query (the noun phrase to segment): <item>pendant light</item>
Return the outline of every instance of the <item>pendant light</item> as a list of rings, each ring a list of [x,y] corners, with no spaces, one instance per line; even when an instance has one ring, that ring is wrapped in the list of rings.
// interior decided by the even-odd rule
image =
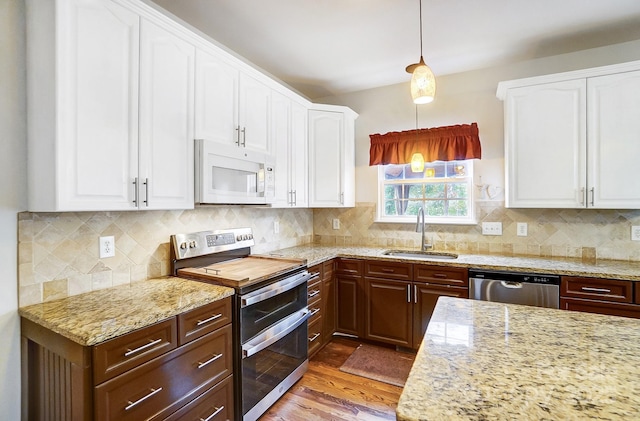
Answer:
[[[412,172],[417,173],[424,172],[425,166],[425,162],[424,157],[420,151],[413,153],[411,158],[410,167]],[[418,123],[418,108],[416,104],[415,118],[416,122],[416,142],[417,144],[419,128]]]
[[[424,104],[432,102],[435,96],[436,86],[435,76],[430,68],[426,65],[422,54],[423,50],[422,7],[422,0],[420,0],[420,51],[421,53],[419,62],[406,67],[406,71],[412,74],[411,85],[411,92],[414,104]]]

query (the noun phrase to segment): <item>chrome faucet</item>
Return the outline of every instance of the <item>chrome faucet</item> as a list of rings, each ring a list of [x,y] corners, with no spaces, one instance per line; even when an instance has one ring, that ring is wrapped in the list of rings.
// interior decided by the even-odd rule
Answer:
[[[424,210],[422,206],[421,206],[418,211],[416,223],[416,232],[421,232],[421,246],[420,250],[425,251],[433,247],[431,244],[425,244],[425,231]]]

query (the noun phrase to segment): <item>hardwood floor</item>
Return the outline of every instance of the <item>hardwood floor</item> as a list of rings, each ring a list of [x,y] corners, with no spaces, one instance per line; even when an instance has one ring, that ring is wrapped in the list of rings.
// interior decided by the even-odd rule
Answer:
[[[395,420],[395,409],[403,388],[339,371],[340,367],[361,342],[350,338],[342,337],[334,337],[330,343],[310,360],[308,372],[277,402],[258,421],[268,421],[363,420]]]

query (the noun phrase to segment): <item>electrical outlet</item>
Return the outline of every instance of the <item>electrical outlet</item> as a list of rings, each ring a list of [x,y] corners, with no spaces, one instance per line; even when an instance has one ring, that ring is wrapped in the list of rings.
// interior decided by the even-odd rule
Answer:
[[[279,232],[279,221],[274,221],[273,227],[275,235],[276,234],[280,233]]]
[[[339,230],[340,228],[340,220],[336,218],[334,218],[332,222],[333,228],[335,230]]]
[[[634,241],[640,241],[640,226],[632,226],[631,229],[631,240]]]
[[[114,236],[99,237],[99,258],[115,257],[115,243]]]
[[[500,222],[483,222],[482,225],[482,234],[485,235],[494,235],[498,236],[502,235],[502,223]]]
[[[528,234],[528,227],[527,223],[518,222],[517,225],[517,236],[521,236],[526,237]]]

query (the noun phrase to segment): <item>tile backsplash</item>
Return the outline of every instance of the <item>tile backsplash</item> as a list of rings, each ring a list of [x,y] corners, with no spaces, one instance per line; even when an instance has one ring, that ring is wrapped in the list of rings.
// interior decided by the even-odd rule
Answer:
[[[35,213],[25,212],[18,214],[19,294],[19,305],[23,306],[169,274],[170,270],[169,238],[171,234],[240,227],[249,227],[253,229],[256,245],[252,248],[252,253],[261,253],[311,242],[313,231],[313,211],[309,209],[278,209],[244,206],[212,206],[182,211],[96,212],[56,213]],[[116,253],[115,257],[99,259],[99,236],[115,236]],[[279,234],[274,234],[274,224],[279,221]]]
[[[278,209],[244,206],[213,206],[181,211],[42,213],[19,213],[19,305],[23,306],[169,274],[169,235],[179,233],[248,226],[253,229],[256,243],[251,252],[261,253],[309,243],[414,248],[420,247],[420,235],[415,232],[415,224],[374,223],[376,203],[357,203],[355,208],[337,209]],[[434,244],[435,249],[468,253],[580,258],[584,260],[607,259],[640,261],[640,242],[630,241],[631,225],[640,225],[640,210],[505,209],[503,202],[481,201],[477,203],[478,225],[426,225],[427,239]],[[116,257],[100,259],[98,253],[99,236],[115,236]],[[485,222],[502,222],[503,236],[486,236],[481,234],[481,224]],[[528,234],[525,238],[516,235],[516,222],[527,222]],[[340,220],[340,228],[334,231],[332,221],[336,218]],[[279,234],[273,233],[276,220],[279,224]]]
[[[477,206],[477,225],[426,225],[426,236],[436,250],[453,251],[464,253],[519,255],[578,258],[586,260],[605,259],[640,261],[640,242],[631,241],[631,225],[640,225],[640,210],[510,209],[504,208],[504,202],[494,201],[478,201]],[[314,242],[329,245],[359,245],[414,248],[420,248],[420,234],[415,232],[415,223],[400,224],[374,223],[376,203],[358,203],[354,209],[314,209]],[[481,222],[502,222],[503,236],[482,236]],[[528,234],[525,238],[516,235],[517,222],[528,223]],[[332,223],[335,218],[340,219],[340,230],[334,230]]]

